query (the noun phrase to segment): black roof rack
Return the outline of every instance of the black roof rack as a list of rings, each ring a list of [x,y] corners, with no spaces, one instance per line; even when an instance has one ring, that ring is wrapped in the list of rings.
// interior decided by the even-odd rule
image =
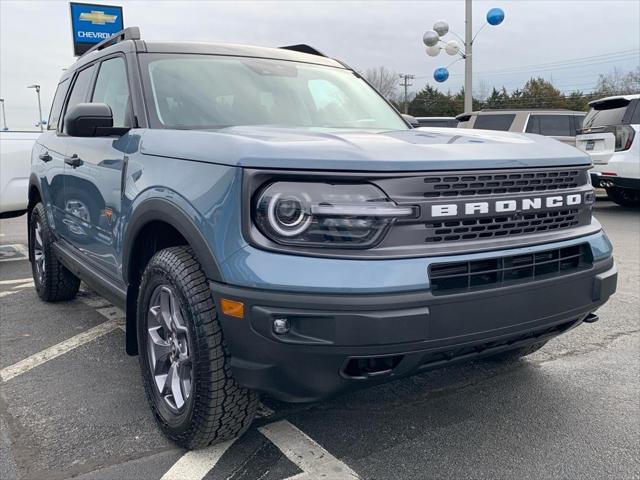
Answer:
[[[296,45],[284,46],[278,48],[285,49],[295,51],[308,54],[326,57],[328,56],[313,47],[305,44],[298,44]]]
[[[101,50],[112,45],[114,45],[122,41],[129,40],[139,40],[141,39],[139,27],[128,27],[116,33],[110,37],[95,45],[78,58],[81,58],[92,52]]]

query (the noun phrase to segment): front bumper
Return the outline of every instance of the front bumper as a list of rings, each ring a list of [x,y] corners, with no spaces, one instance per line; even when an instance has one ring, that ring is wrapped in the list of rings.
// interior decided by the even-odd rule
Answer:
[[[501,287],[436,296],[429,290],[381,294],[294,293],[239,287],[210,282],[217,301],[224,298],[242,301],[245,306],[245,318],[241,319],[220,315],[222,327],[231,353],[231,365],[238,383],[286,401],[313,401],[355,388],[385,381],[458,361],[492,354],[551,338],[581,323],[589,314],[603,304],[616,289],[617,273],[612,256],[594,261],[592,268],[565,275]],[[273,333],[272,326],[274,318],[288,318],[291,331],[283,336]]]

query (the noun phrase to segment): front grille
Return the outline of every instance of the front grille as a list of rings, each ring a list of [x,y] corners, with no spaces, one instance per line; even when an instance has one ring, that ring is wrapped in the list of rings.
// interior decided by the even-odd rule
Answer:
[[[579,209],[574,209],[556,211],[550,211],[520,215],[516,220],[512,217],[502,216],[426,223],[426,235],[425,242],[431,243],[463,241],[477,239],[487,239],[499,237],[531,234],[574,227],[579,224]]]
[[[431,265],[429,269],[429,276],[433,293],[437,294],[445,292],[449,293],[486,287],[495,287],[518,282],[536,280],[552,276],[567,274],[591,267],[592,259],[587,243],[574,246],[519,255],[479,260],[436,264]]]
[[[535,192],[555,191],[555,190],[575,188],[583,184],[584,171],[576,169],[562,169],[553,171],[533,171],[520,173],[498,172],[493,173],[450,175],[430,175],[424,178],[424,191],[423,196],[427,198],[450,197]]]

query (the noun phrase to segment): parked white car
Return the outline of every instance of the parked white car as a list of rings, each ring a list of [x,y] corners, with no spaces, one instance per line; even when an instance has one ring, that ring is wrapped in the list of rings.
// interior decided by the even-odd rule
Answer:
[[[593,186],[605,188],[610,199],[621,206],[640,206],[640,139],[636,137],[640,136],[640,94],[608,97],[590,102],[590,109],[584,121],[583,128],[576,137],[576,146],[590,155],[594,166],[590,173]]]
[[[7,218],[21,215],[26,212],[28,200],[28,183],[31,165],[31,154],[34,144],[40,133],[39,131],[0,131],[0,218]]]

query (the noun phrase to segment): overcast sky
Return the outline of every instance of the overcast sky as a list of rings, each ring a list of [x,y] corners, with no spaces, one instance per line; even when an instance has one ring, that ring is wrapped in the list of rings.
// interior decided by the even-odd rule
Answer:
[[[208,41],[278,46],[299,43],[308,43],[360,70],[381,65],[397,72],[416,74],[413,89],[419,90],[429,81],[435,68],[450,63],[452,58],[443,54],[436,58],[426,57],[421,39],[424,31],[430,29],[436,20],[446,19],[454,32],[464,35],[464,1],[370,1],[360,2],[316,0],[271,2],[267,1],[106,1],[88,2],[124,6],[125,26],[140,26],[143,39],[159,41]],[[640,64],[640,1],[636,0],[518,0],[474,1],[474,31],[481,27],[488,9],[495,6],[503,8],[507,14],[504,23],[497,27],[486,26],[474,44],[474,89],[506,86],[509,90],[519,87],[533,75],[550,79],[563,91],[580,89],[586,92],[592,90],[599,73],[607,73],[615,67],[628,71]],[[5,99],[8,126],[13,129],[32,127],[37,121],[37,103],[34,91],[25,87],[38,82],[42,87],[43,112],[46,118],[58,79],[63,69],[73,62],[68,1],[0,0],[0,96]],[[440,89],[459,90],[463,79],[463,61],[450,67],[451,77]]]

